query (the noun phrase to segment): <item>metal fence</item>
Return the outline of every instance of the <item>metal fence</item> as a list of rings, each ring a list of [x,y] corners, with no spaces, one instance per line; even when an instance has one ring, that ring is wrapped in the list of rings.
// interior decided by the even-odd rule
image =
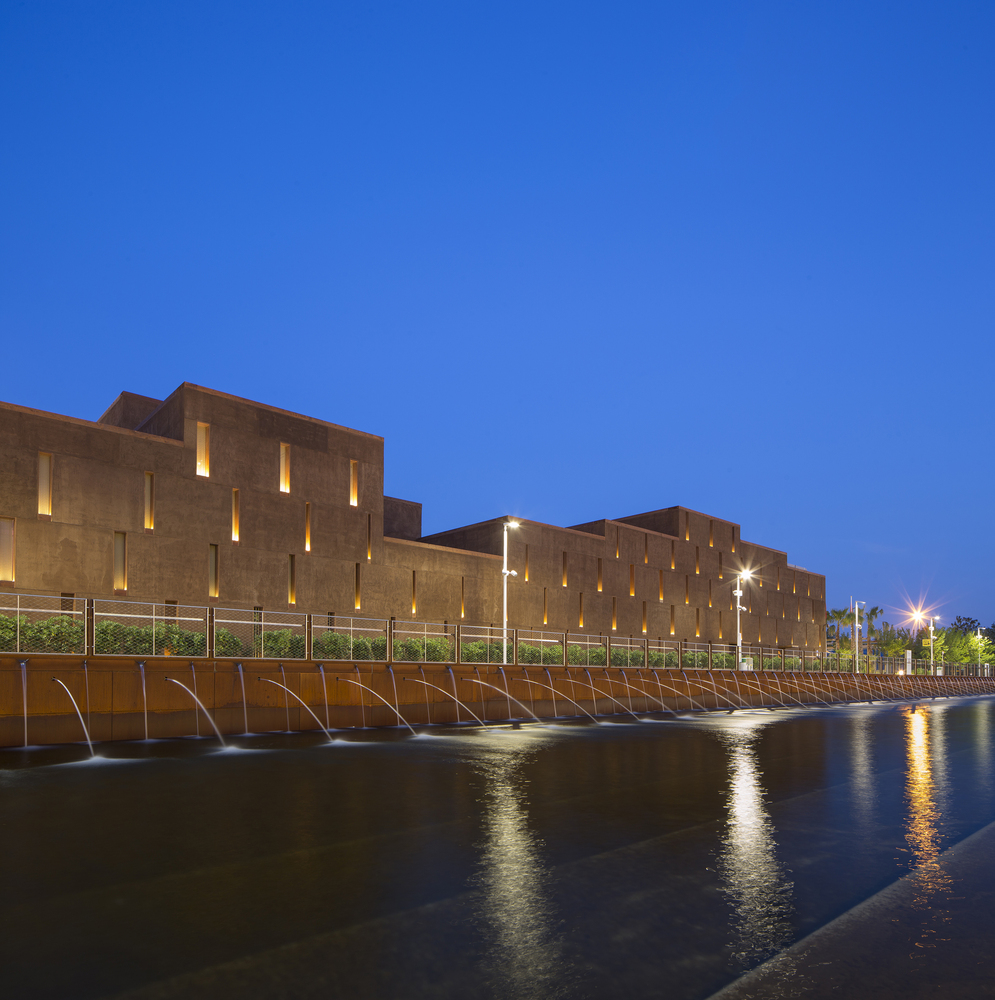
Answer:
[[[521,629],[271,611],[0,593],[0,652],[10,654],[43,654],[210,657],[228,659],[252,658],[363,662],[610,667],[664,669],[736,669],[736,647],[729,644]],[[755,670],[938,674],[990,675],[988,664],[931,662],[853,653],[743,644],[742,651],[747,667]]]

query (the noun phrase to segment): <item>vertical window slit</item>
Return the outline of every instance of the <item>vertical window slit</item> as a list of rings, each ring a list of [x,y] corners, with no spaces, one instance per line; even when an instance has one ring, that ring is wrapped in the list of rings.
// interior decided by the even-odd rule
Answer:
[[[358,506],[358,460],[350,460],[350,506]]]
[[[115,592],[123,592],[127,590],[127,549],[126,532],[114,532],[114,569],[113,580]]]
[[[311,503],[307,502],[305,505],[305,552],[311,552]]]
[[[52,486],[53,456],[49,453],[39,452],[38,457],[38,515],[50,517],[52,513]]]
[[[239,541],[239,535],[240,529],[239,525],[240,517],[239,491],[236,487],[232,489],[231,526],[231,541],[237,544]]]
[[[198,422],[197,427],[196,452],[196,475],[204,477],[209,477],[210,441],[210,425],[206,423],[202,423]]]
[[[2,517],[0,521],[0,580],[7,582],[14,582],[15,578],[15,518]]]
[[[147,531],[154,531],[154,474],[150,472],[146,472],[144,478],[144,526]]]
[[[290,445],[285,443],[280,443],[280,450],[279,479],[279,487],[281,492],[290,493]]]
[[[209,544],[208,584],[208,596],[211,598],[219,598],[219,558],[218,545],[214,544]]]

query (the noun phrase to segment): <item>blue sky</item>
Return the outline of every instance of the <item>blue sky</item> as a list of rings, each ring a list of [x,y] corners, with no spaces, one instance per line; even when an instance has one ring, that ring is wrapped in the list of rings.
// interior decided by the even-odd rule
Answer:
[[[846,604],[851,594],[892,609],[923,593],[944,614],[994,620],[991,433],[995,6],[988,2],[572,3],[38,2],[0,5],[0,312],[7,401],[95,419],[121,389],[162,397],[185,379],[385,436],[387,493],[424,502],[426,532],[508,513],[564,525],[680,504],[742,523],[744,538],[787,550],[790,561],[827,574],[829,604]]]

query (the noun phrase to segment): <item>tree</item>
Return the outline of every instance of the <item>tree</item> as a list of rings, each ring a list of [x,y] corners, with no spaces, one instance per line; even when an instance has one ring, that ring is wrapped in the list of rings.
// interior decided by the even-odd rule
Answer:
[[[892,657],[900,657],[904,655],[905,650],[913,648],[914,638],[909,628],[896,628],[885,621],[878,631],[878,645],[881,655]]]
[[[866,633],[869,639],[875,634],[874,621],[883,614],[883,608],[876,605],[866,609],[862,618],[862,625],[866,624]]]
[[[827,613],[827,638],[835,642],[837,649],[839,649],[841,644],[841,631],[842,627],[850,623],[852,616],[848,609],[839,608],[841,609],[833,609]],[[833,623],[830,627],[828,623]]]

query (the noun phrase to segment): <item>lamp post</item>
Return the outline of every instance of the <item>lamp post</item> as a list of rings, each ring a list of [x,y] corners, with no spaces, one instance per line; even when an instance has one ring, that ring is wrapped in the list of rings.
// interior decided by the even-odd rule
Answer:
[[[859,614],[860,610],[859,605],[862,603],[866,605],[867,601],[853,601],[855,620],[853,629],[854,667],[854,672],[859,674],[860,638],[860,621]]]
[[[934,617],[929,619],[930,623],[929,627],[930,635],[930,674],[935,676],[934,653]]]
[[[979,626],[977,631],[978,651],[978,672],[977,674],[980,678],[981,674],[981,631]]]
[[[733,592],[735,597],[736,605],[737,660],[736,667],[737,671],[743,669],[741,624],[740,620],[741,612],[747,609],[741,605],[741,598],[743,595],[743,581],[751,578],[751,571],[747,570],[743,570],[736,576],[737,588]]]
[[[507,664],[508,583],[509,576],[517,576],[517,572],[508,570],[508,531],[519,527],[519,523],[515,521],[504,521],[503,526],[503,566],[502,570],[503,592],[502,637],[502,661],[503,665]]]

